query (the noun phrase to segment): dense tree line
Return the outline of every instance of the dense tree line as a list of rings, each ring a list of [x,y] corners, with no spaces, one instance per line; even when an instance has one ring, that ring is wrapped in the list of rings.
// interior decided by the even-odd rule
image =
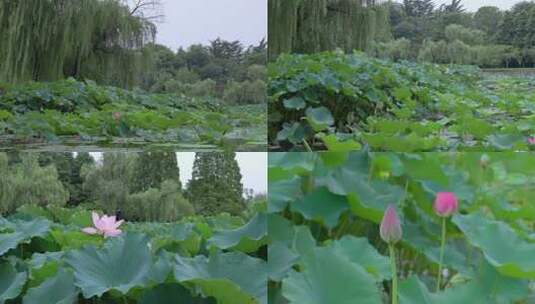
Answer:
[[[394,60],[415,60],[447,64],[470,64],[488,68],[499,67],[535,67],[535,1],[520,1],[510,9],[505,11],[493,6],[483,6],[475,12],[469,12],[464,8],[463,0],[451,0],[448,4],[436,5],[433,0],[374,1],[354,0],[269,0],[269,59],[273,60],[283,53],[312,53],[322,51],[340,49],[346,52],[351,52],[355,50],[367,52],[370,56]]]
[[[153,92],[160,92],[179,93],[191,96],[211,97],[221,99],[230,104],[248,104],[261,103],[266,100],[266,68],[267,44],[265,40],[260,41],[258,45],[253,45],[246,47],[238,41],[226,41],[218,38],[212,41],[207,45],[192,45],[186,49],[180,48],[176,53],[163,45],[154,45],[150,47],[154,62],[154,68],[145,76],[143,87]]]
[[[195,214],[210,215],[226,212],[235,215],[247,215],[248,208],[258,209],[254,202],[265,202],[265,197],[254,197],[252,193],[245,192],[241,183],[241,173],[234,153],[197,153],[195,159],[192,180],[183,188],[180,182],[180,175],[176,154],[169,152],[145,152],[141,153],[104,153],[97,162],[89,153],[14,153],[8,154],[0,153],[0,194],[0,215],[14,213],[18,207],[29,204],[45,207],[50,205],[61,206],[83,206],[89,209],[100,209],[109,214],[119,213],[121,217],[135,221],[174,221],[186,216]]]
[[[51,81],[72,77],[79,80],[94,80],[99,84],[130,88],[138,87],[153,92],[177,93],[195,96],[216,98],[234,104],[248,104],[261,103],[266,100],[265,93],[267,43],[263,40],[259,44],[246,47],[238,41],[225,41],[218,38],[206,45],[193,45],[186,49],[180,49],[176,52],[162,45],[155,44],[157,28],[154,22],[161,17],[158,8],[161,4],[158,0],[39,0],[30,1],[3,0],[0,4],[0,40],[2,44],[0,51],[0,82],[15,83],[30,81]]]
[[[496,7],[490,6],[483,6],[474,13],[466,11],[461,0],[453,0],[449,3],[436,7],[431,0],[404,0],[403,3],[389,2],[383,5],[388,7],[390,15],[389,20],[393,39],[389,41],[377,41],[366,51],[374,56],[396,60],[405,59],[442,63],[471,64],[483,67],[535,67],[535,3],[531,1],[523,1],[518,3],[509,10],[503,11]]]

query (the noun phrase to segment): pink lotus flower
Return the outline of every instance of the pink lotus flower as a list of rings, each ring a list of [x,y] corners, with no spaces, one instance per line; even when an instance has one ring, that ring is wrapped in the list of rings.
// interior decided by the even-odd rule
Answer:
[[[401,224],[399,219],[394,205],[389,205],[387,209],[384,214],[380,227],[380,235],[382,239],[386,242],[390,244],[395,244],[401,239],[402,235],[402,231]]]
[[[532,145],[535,145],[535,137],[530,137],[532,138],[528,138],[528,143]]]
[[[455,194],[451,192],[438,192],[435,201],[434,205],[434,209],[437,215],[441,217],[450,217],[453,213],[457,211],[458,207],[458,201]]]
[[[101,218],[96,212],[92,211],[92,219],[94,227],[83,228],[82,231],[88,234],[97,234],[102,235],[105,237],[114,237],[119,235],[123,232],[118,228],[123,222],[123,220],[117,221],[115,216],[111,216],[103,215]]]

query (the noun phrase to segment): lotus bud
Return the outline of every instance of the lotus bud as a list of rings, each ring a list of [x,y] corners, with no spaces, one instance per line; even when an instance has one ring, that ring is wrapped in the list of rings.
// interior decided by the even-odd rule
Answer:
[[[395,244],[401,239],[402,235],[402,231],[401,224],[399,219],[394,205],[389,205],[387,209],[384,214],[380,227],[380,235],[382,239],[386,242],[390,244]]]
[[[457,211],[458,207],[458,201],[455,194],[451,192],[440,192],[437,193],[434,205],[434,209],[436,214],[441,217],[448,217]]]
[[[532,138],[528,138],[528,143],[531,145],[535,145],[535,137],[530,137]]]

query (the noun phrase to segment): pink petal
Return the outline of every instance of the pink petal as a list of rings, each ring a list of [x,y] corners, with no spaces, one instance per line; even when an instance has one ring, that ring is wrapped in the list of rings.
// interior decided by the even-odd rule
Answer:
[[[458,210],[458,202],[457,198],[455,194],[451,192],[438,192],[436,196],[435,202],[433,206],[436,214],[442,217],[447,217],[451,215]]]
[[[114,229],[112,230],[108,230],[104,231],[104,236],[107,237],[114,237],[120,235],[122,232],[122,230],[118,229]]]
[[[383,219],[380,226],[380,235],[383,240],[388,243],[395,243],[399,241],[402,237],[402,231],[401,224],[396,211],[394,205],[390,205],[385,212]]]
[[[97,234],[98,232],[95,228],[91,227],[86,227],[88,228],[83,228],[82,231],[88,234]]]
[[[117,229],[124,221],[125,220],[121,220],[117,222],[114,224],[114,229]]]
[[[92,213],[92,218],[93,224],[95,227],[99,227],[101,219],[100,221],[100,219],[99,215],[94,210]]]

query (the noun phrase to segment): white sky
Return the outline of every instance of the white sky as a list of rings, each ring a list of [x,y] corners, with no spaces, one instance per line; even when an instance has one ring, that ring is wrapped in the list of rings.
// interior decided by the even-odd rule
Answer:
[[[163,13],[165,17],[162,23],[157,24],[158,29],[157,42],[165,45],[176,51],[180,46],[185,47],[198,43],[205,44],[219,37],[230,41],[239,40],[245,45],[257,44],[261,39],[267,37],[267,0],[163,0],[164,6]]]
[[[242,176],[242,182],[244,189],[252,189],[255,194],[267,193],[267,153],[263,152],[237,152],[236,157]],[[195,152],[177,152],[177,161],[180,172],[180,177],[182,185],[185,186],[191,178],[194,160],[195,156]],[[91,152],[90,154],[98,161],[102,159],[102,152]]]
[[[521,2],[520,0],[463,0],[462,3],[463,5],[468,11],[475,12],[482,6],[494,6],[498,7],[503,10],[509,9],[515,4]],[[451,3],[451,0],[435,0],[434,2],[437,7],[443,4],[447,4]],[[403,0],[397,0],[397,2],[403,2]]]

